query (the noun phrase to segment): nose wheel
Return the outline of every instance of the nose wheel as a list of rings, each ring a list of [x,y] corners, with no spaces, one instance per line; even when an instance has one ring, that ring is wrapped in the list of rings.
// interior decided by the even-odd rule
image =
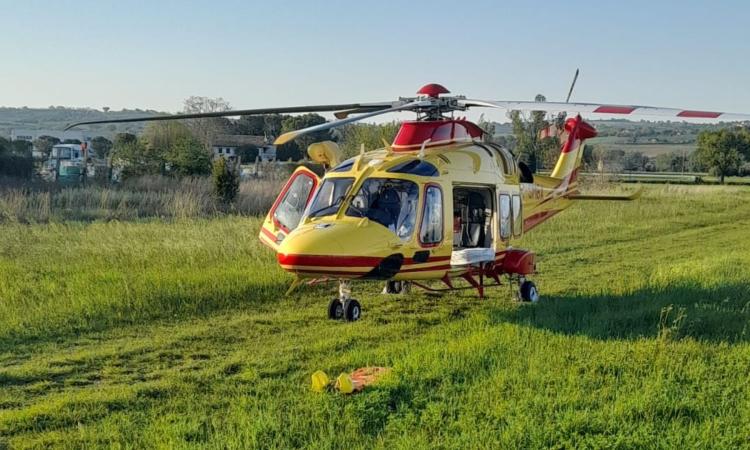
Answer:
[[[353,322],[359,320],[361,316],[361,304],[355,299],[349,299],[342,301],[338,298],[334,298],[329,302],[328,309],[328,318],[332,320],[342,320],[349,322]]]
[[[328,305],[328,318],[332,320],[342,320],[349,322],[353,322],[360,319],[362,310],[359,302],[355,299],[350,298],[350,287],[348,282],[341,281],[339,289],[340,294],[338,298],[333,298]]]

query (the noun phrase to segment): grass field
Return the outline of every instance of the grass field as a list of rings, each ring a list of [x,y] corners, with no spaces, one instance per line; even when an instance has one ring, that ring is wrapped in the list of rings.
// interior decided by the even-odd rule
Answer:
[[[750,448],[750,189],[738,187],[651,186],[637,203],[581,203],[527,235],[522,245],[539,251],[541,273],[535,278],[545,298],[540,304],[515,304],[506,289],[492,291],[485,301],[464,293],[436,298],[417,293],[393,297],[378,296],[379,284],[356,285],[356,291],[365,308],[362,320],[351,325],[324,320],[326,300],[334,295],[334,286],[317,286],[285,299],[283,293],[290,280],[275,264],[275,257],[256,241],[258,218],[235,218],[93,222],[0,225],[0,447],[237,448]],[[310,392],[309,375],[319,368],[333,375],[369,364],[393,367],[390,378],[356,396]]]

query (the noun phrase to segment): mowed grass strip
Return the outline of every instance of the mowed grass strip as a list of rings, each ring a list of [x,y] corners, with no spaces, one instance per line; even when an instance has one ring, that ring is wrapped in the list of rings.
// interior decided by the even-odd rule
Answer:
[[[649,187],[640,201],[628,203],[580,203],[529,234],[522,244],[539,252],[541,274],[535,277],[546,300],[538,305],[515,304],[507,289],[492,290],[488,299],[478,300],[468,291],[436,298],[417,293],[394,297],[380,296],[378,283],[355,285],[355,292],[365,307],[363,320],[352,325],[324,319],[326,300],[336,294],[333,286],[315,287],[284,298],[290,278],[275,266],[275,256],[256,241],[259,219],[232,219],[3,226],[0,238],[0,448],[101,446],[185,448],[196,447],[237,448],[521,448],[750,447],[750,240],[750,190],[715,187]],[[392,366],[393,374],[380,385],[352,397],[309,392],[309,374],[320,368],[332,375],[366,365]]]

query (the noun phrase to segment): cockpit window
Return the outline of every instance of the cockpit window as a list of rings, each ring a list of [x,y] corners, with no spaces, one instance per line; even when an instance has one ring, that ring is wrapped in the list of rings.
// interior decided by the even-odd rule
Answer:
[[[438,169],[433,164],[419,159],[409,161],[396,165],[387,171],[391,173],[402,173],[423,176],[438,176]]]
[[[346,172],[350,170],[352,168],[355,158],[351,158],[344,161],[331,170],[333,172]]]
[[[338,210],[353,183],[354,178],[327,178],[322,183],[308,209],[304,216],[311,218],[335,214]]]
[[[409,239],[415,227],[418,196],[418,188],[416,184],[407,180],[376,178],[368,178],[364,183],[353,199],[350,206],[346,212],[346,216],[357,217],[366,217],[386,227],[395,233],[400,239],[405,240]]]

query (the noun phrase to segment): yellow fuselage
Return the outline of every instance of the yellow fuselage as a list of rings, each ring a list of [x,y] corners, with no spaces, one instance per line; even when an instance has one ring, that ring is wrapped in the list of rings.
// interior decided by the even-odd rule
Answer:
[[[497,262],[501,262],[507,249],[525,232],[570,205],[571,201],[564,197],[575,188],[565,180],[536,176],[533,183],[521,183],[517,167],[510,153],[500,147],[476,142],[467,142],[409,152],[378,150],[362,154],[355,159],[349,170],[328,172],[323,179],[353,178],[349,193],[338,208],[323,216],[302,218],[297,227],[288,232],[275,221],[272,209],[261,233],[261,241],[277,250],[279,262],[284,269],[303,278],[367,278],[401,280],[439,279],[459,275],[468,269],[464,266],[451,266],[451,255],[454,249],[454,188],[481,189],[491,194],[491,214],[487,219],[491,244]],[[414,228],[409,236],[398,236],[393,230],[365,217],[353,217],[347,212],[353,197],[365,181],[372,178],[408,180],[418,185],[418,203]],[[428,186],[438,187],[442,193],[442,241],[428,244],[421,243],[420,230],[425,212],[425,193]],[[417,159],[428,162],[439,170],[435,177],[388,171],[396,166]],[[514,209],[508,213],[510,222],[502,233],[500,207],[502,195],[521,197],[521,208],[513,201]]]

